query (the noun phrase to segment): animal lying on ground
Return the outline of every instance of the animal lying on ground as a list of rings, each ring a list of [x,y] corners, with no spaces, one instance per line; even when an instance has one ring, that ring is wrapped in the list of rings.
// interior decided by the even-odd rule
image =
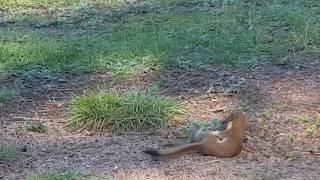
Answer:
[[[154,157],[166,157],[176,155],[181,155],[188,152],[198,152],[204,155],[214,156],[224,158],[232,157],[237,155],[241,152],[243,139],[244,138],[247,121],[246,117],[244,113],[240,111],[234,111],[224,120],[229,123],[225,131],[218,131],[202,132],[201,128],[195,126],[192,130],[190,143],[182,145],[164,149],[158,149],[150,148],[142,152],[149,154]]]

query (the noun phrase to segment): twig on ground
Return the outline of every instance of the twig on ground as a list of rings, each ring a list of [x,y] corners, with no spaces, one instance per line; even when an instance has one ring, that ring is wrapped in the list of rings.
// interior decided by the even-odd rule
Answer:
[[[214,160],[202,163],[197,164],[198,166],[201,165],[206,165],[211,163],[220,162],[220,161],[221,160],[217,159],[215,160]]]
[[[43,119],[36,118],[22,117],[11,117],[9,118],[0,118],[0,119],[2,122],[5,121],[37,121],[41,122],[42,120]]]

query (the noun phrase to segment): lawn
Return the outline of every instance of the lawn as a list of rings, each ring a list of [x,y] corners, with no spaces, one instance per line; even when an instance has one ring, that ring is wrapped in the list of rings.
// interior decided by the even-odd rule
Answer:
[[[165,179],[175,179],[190,175],[191,179],[216,176],[221,179],[253,178],[300,177],[312,177],[320,171],[318,166],[306,170],[305,167],[315,163],[312,158],[320,153],[319,71],[320,39],[320,3],[316,0],[0,0],[0,180],[7,173],[12,178],[23,177],[29,179],[96,179],[100,177],[126,179],[161,176]],[[212,159],[201,156],[189,156],[173,162],[156,164],[141,153],[144,147],[175,143],[186,137],[189,121],[196,119],[205,124],[204,120],[220,120],[235,107],[247,112],[249,123],[247,141],[239,158],[228,161]],[[298,156],[295,152],[312,154]],[[285,162],[283,167],[279,168],[279,161]],[[71,170],[57,171],[66,167]],[[229,167],[225,171],[220,167]],[[83,173],[85,169],[90,175]]]
[[[219,0],[209,1],[204,0],[196,1],[146,1],[132,7],[120,1],[114,1],[110,3],[103,1],[62,1],[37,0],[21,1],[6,0],[1,2],[4,6],[4,28],[0,28],[0,73],[5,74],[16,74],[30,76],[49,74],[70,73],[75,74],[102,71],[109,71],[117,75],[125,75],[137,73],[149,69],[156,70],[169,67],[194,67],[205,64],[243,65],[270,62],[282,62],[288,56],[293,56],[297,54],[312,55],[319,55],[320,31],[320,15],[317,1],[286,0],[274,1],[223,1]]]

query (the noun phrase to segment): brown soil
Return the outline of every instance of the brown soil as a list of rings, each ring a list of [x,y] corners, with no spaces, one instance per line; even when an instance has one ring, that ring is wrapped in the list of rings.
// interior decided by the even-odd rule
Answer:
[[[272,65],[268,64],[234,70],[216,66],[212,67],[205,66],[195,70],[165,70],[156,75],[146,74],[124,83],[120,86],[112,83],[111,76],[104,74],[100,74],[77,77],[65,77],[54,80],[22,81],[25,86],[19,97],[13,102],[1,106],[0,113],[0,139],[1,143],[15,144],[18,149],[24,146],[28,149],[16,160],[10,163],[0,164],[0,179],[23,179],[28,174],[46,169],[74,168],[103,176],[112,176],[116,179],[285,179],[318,179],[320,175],[320,132],[308,133],[307,129],[315,124],[316,119],[320,117],[320,64],[318,60],[311,61],[307,63],[290,65]],[[66,132],[62,127],[68,111],[68,103],[73,94],[85,93],[86,89],[98,86],[135,88],[141,87],[157,79],[163,83],[161,94],[172,96],[182,101],[188,110],[185,123],[191,118],[209,119],[215,117],[221,118],[227,115],[232,109],[240,108],[247,113],[250,122],[247,132],[247,141],[241,154],[234,158],[223,159],[195,154],[190,154],[178,158],[155,161],[141,152],[149,146],[157,147],[169,144],[183,143],[184,139],[178,138],[169,131],[165,133],[161,132],[136,134],[116,135],[109,133],[96,133],[88,132],[76,133]],[[36,134],[25,130],[26,124],[40,121],[48,127],[48,134]],[[14,79],[1,79],[9,85]]]

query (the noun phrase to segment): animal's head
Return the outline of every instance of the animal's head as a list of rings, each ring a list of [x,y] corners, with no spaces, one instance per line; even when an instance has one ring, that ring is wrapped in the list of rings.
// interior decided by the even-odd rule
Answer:
[[[246,117],[244,113],[240,111],[234,111],[226,118],[226,122],[227,120],[229,124],[228,125],[228,129],[229,129],[233,128],[231,129],[237,128],[245,130],[247,122]]]

